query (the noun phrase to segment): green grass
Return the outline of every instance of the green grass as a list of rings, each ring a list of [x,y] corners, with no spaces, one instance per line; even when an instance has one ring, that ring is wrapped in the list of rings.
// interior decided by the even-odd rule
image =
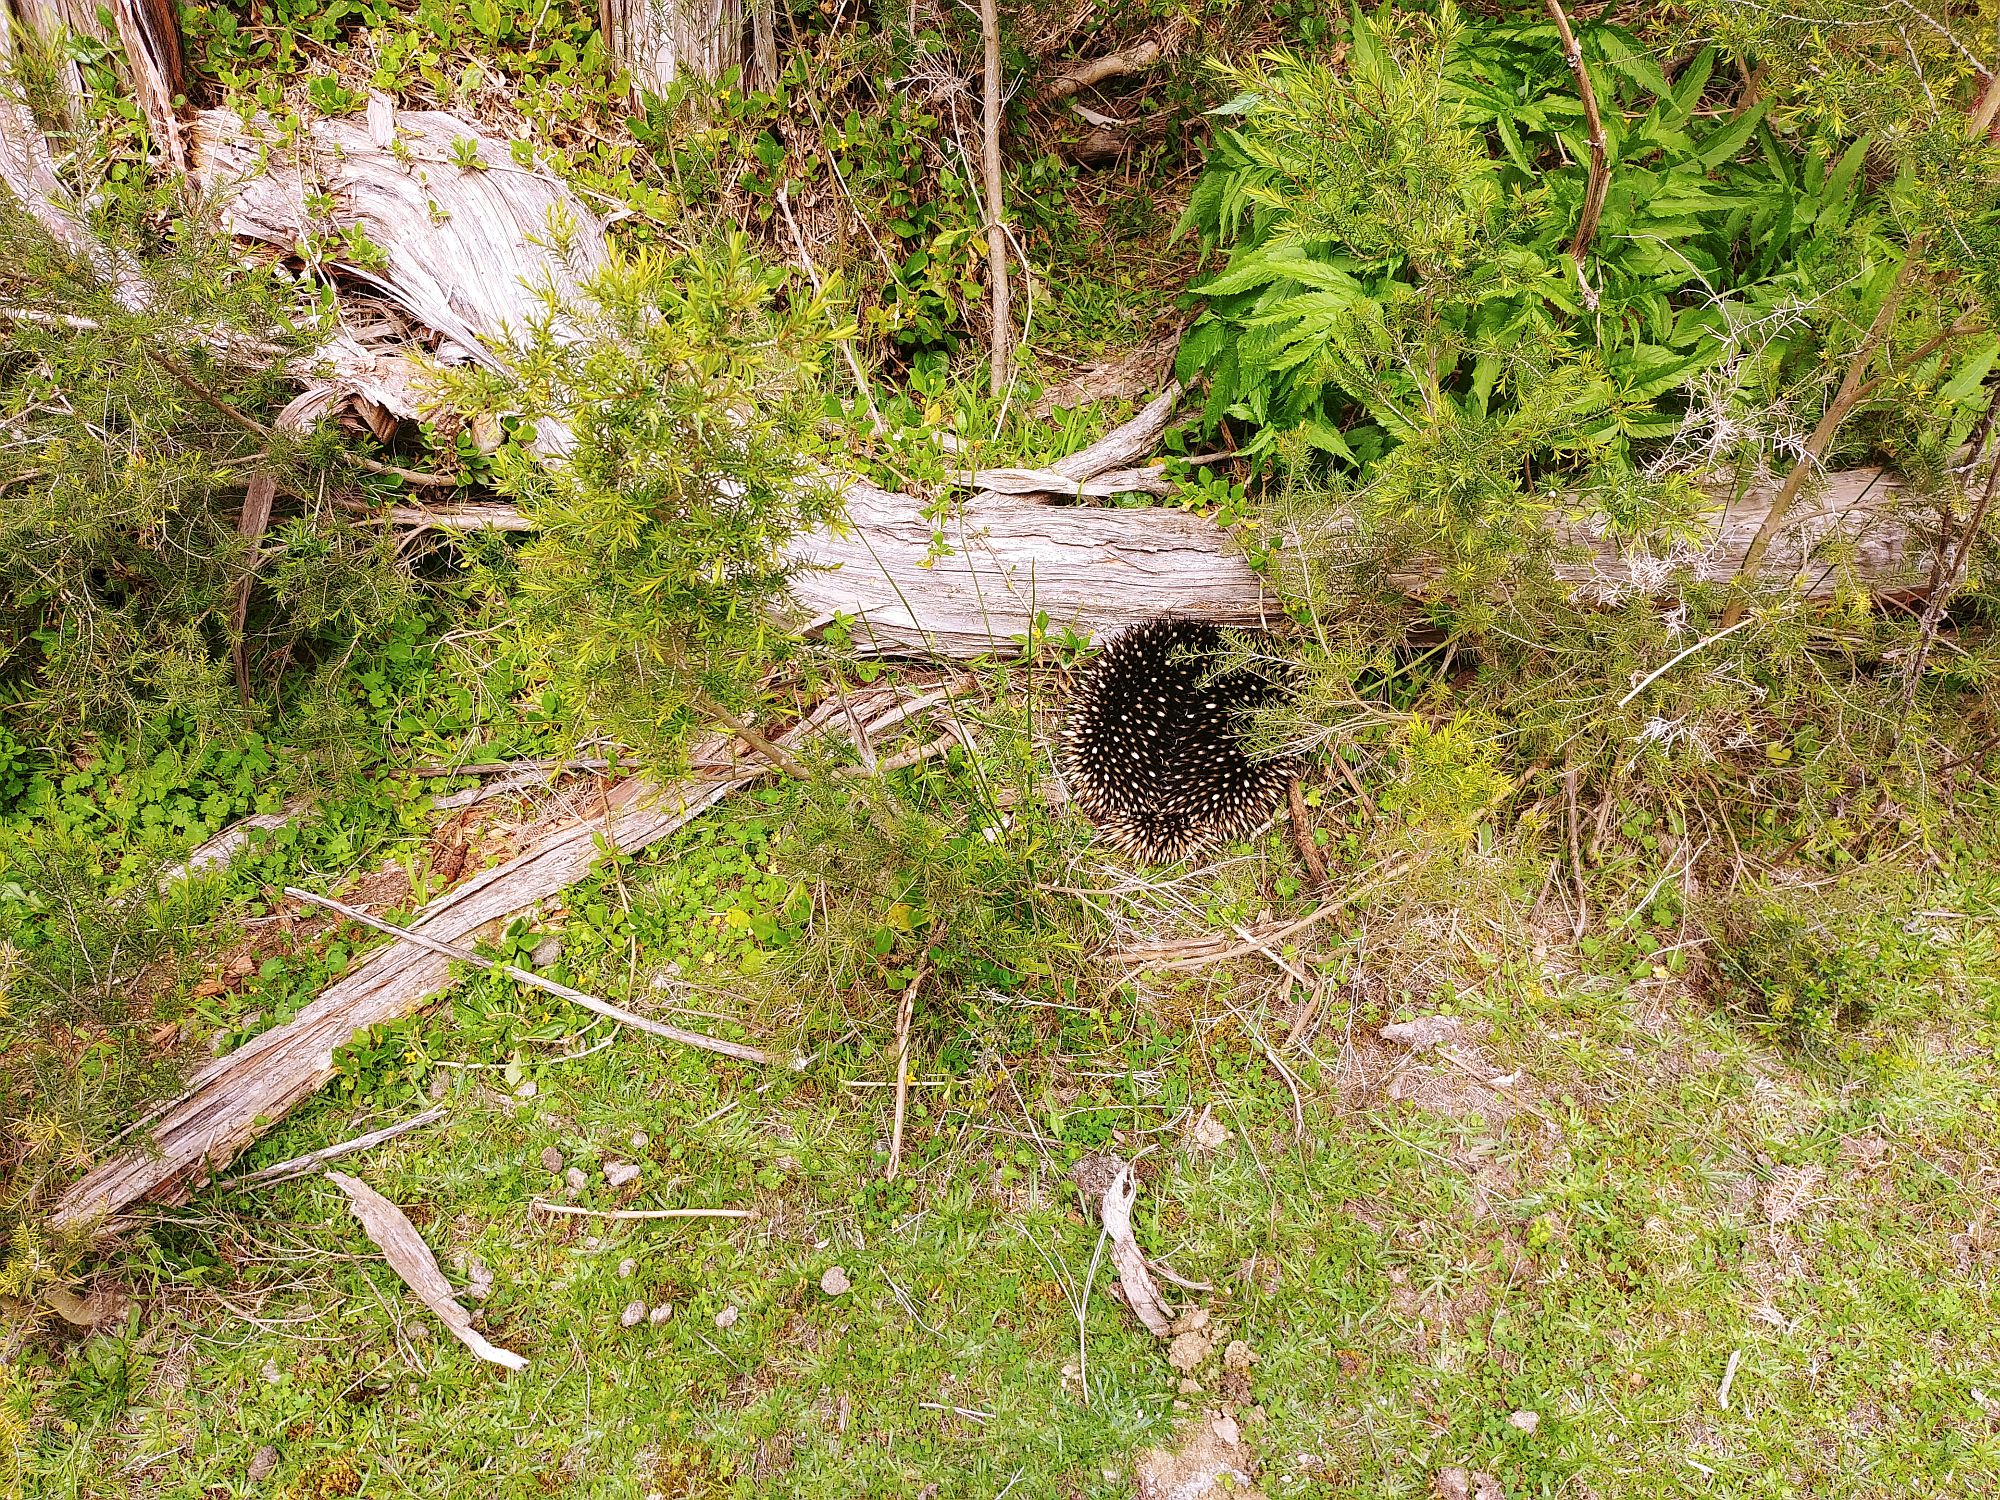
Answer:
[[[2000,865],[1987,845],[1928,877],[1886,882],[1841,931],[1848,950],[1879,955],[1868,1015],[1803,1049],[1659,961],[1680,930],[1636,920],[1589,960],[1507,935],[1440,939],[1460,973],[1334,987],[1311,1045],[1293,1056],[1307,1114],[1304,1138],[1245,1018],[1281,1035],[1285,1019],[1261,962],[1053,1010],[1032,987],[919,1006],[916,1088],[903,1178],[884,1183],[891,1095],[888,1026],[826,1027],[807,1067],[759,1072],[628,1034],[576,1061],[578,1016],[484,977],[393,1039],[349,1052],[341,1079],[256,1148],[247,1165],[280,1159],[416,1111],[440,1088],[449,1119],[346,1163],[410,1212],[459,1285],[473,1256],[493,1273],[482,1326],[530,1364],[514,1376],[477,1363],[409,1299],[325,1182],[203,1197],[130,1239],[117,1268],[140,1308],[127,1327],[29,1353],[20,1368],[37,1410],[23,1477],[32,1496],[247,1496],[252,1458],[268,1443],[279,1461],[253,1493],[285,1496],[1130,1495],[1138,1449],[1172,1442],[1176,1422],[1232,1399],[1268,1495],[1421,1495],[1452,1464],[1495,1472],[1512,1495],[1953,1496],[2000,1493],[2000,1225],[1991,1203],[2000,1145]],[[573,895],[562,967],[617,994],[679,967],[716,985],[687,1002],[758,1022],[756,970],[803,931],[797,892],[770,872],[788,821],[778,793],[735,799],[669,846]],[[1094,1151],[1143,1152],[1138,1234],[1149,1253],[1216,1290],[1174,1294],[1257,1354],[1244,1391],[1210,1358],[1193,1392],[1097,1276],[1081,1342],[1073,1300],[1099,1240],[1070,1169]],[[643,1164],[632,1206],[755,1206],[755,1222],[636,1224],[530,1216],[531,1198],[567,1192],[541,1159],[548,1148],[590,1178],[581,1203],[612,1207],[606,1162]],[[1460,1063],[1408,1055],[1375,1036],[1384,1021],[1437,1011],[1461,1018]],[[1229,873],[1226,907],[1289,870],[1273,839]],[[1372,972],[1369,951],[1330,937],[1313,960],[1337,978]],[[664,1324],[620,1325],[632,1300],[674,1309]],[[1230,1136],[1205,1148],[1190,1130],[1205,1110]],[[818,1282],[838,1263],[854,1285],[835,1299]]]

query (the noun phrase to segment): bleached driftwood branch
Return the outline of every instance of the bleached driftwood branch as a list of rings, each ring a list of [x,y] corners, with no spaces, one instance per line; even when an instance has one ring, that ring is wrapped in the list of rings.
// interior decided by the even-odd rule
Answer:
[[[138,1123],[139,1142],[97,1166],[63,1195],[50,1214],[49,1227],[58,1232],[108,1232],[117,1216],[141,1201],[178,1202],[333,1076],[335,1051],[361,1030],[412,1014],[449,984],[450,959],[411,943],[396,940],[371,954],[292,1018],[197,1071],[182,1093]],[[760,762],[732,779],[692,778],[662,790],[632,776],[606,793],[603,815],[551,829],[522,853],[427,904],[409,930],[445,944],[466,944],[484,930],[557,895],[589,872],[605,846],[630,854],[668,836],[736,788],[766,772]],[[851,709],[865,736],[880,737],[901,719],[899,690],[875,687],[828,705],[778,740],[795,749],[819,733],[840,733]],[[697,754],[712,760],[723,747],[718,741]]]

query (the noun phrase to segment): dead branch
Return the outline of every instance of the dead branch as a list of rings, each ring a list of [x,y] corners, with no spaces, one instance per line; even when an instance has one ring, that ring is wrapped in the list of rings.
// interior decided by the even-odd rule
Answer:
[[[1917,264],[1921,240],[1913,240],[1859,348],[1850,360],[1842,382],[1809,437],[1805,449],[1767,510],[1764,520],[1745,551],[1735,576],[1738,583],[1754,582],[1765,555],[1809,477],[1818,470],[1821,455],[1825,453],[1840,425],[1863,396],[1864,373],[1879,347],[1886,340]],[[1746,601],[1740,597],[1730,603],[1719,623],[1731,627],[1745,614]]]
[[[328,1161],[369,1148],[443,1119],[448,1112],[448,1106],[441,1104],[397,1123],[295,1158],[289,1159],[255,1171],[220,1180],[215,1185],[222,1190],[237,1191],[252,1187],[272,1185],[306,1175]]]
[[[564,999],[625,1026],[702,1050],[756,1064],[768,1064],[772,1058],[761,1049],[677,1028],[624,1009],[589,994],[508,963],[495,962],[473,952],[388,923],[344,902],[288,885],[282,891],[288,896],[329,908],[376,931],[423,948],[444,957],[488,971],[498,971],[523,984]]]
[[[1597,101],[1580,46],[1560,0],[1545,0],[1546,7],[1560,34],[1565,55],[1574,76],[1585,113],[1590,156],[1586,189],[1571,247],[1587,307],[1594,311],[1597,301],[1595,290],[1583,279],[1582,264],[1595,235],[1608,189],[1609,175],[1607,141]]]
[[[603,1210],[536,1199],[529,1204],[530,1210],[557,1215],[580,1216],[611,1220],[630,1221],[680,1219],[720,1219],[747,1220],[757,1218],[755,1209],[725,1208],[695,1208]]]
[[[481,1359],[514,1370],[526,1367],[525,1357],[490,1343],[473,1327],[471,1315],[460,1305],[429,1248],[405,1213],[395,1204],[355,1177],[329,1170],[327,1179],[342,1190],[369,1239],[382,1251],[388,1263],[418,1299],[444,1324],[449,1332]]]
[[[288,1021],[199,1070],[180,1094],[136,1124],[142,1138],[91,1170],[59,1199],[48,1220],[52,1232],[109,1234],[120,1216],[138,1202],[183,1202],[193,1187],[286,1115],[333,1075],[333,1053],[360,1030],[414,1013],[450,983],[450,958],[399,940],[371,954]],[[475,876],[428,904],[411,925],[414,932],[447,943],[460,943],[557,894],[586,875],[606,848],[630,854],[668,836],[764,770],[752,765],[733,780],[689,780],[661,789],[633,776],[606,792],[602,816],[555,826],[510,861]],[[856,713],[870,729],[898,703],[897,691],[883,686],[854,694]],[[792,748],[831,728],[840,706],[830,703],[779,738]],[[711,759],[726,747],[719,739],[697,753]]]
[[[992,318],[990,385],[996,396],[1008,386],[1012,339],[1007,240],[1003,199],[1003,166],[1001,154],[1001,128],[1004,99],[997,0],[981,0],[979,9],[984,57],[982,156],[986,218],[984,233],[987,241],[991,280]]]
[[[899,1169],[906,1118],[909,1082],[909,1058],[915,999],[928,968],[927,954],[902,994],[898,1011],[894,1117],[889,1161],[884,1180],[893,1181]]]
[[[1051,102],[1060,102],[1111,79],[1149,70],[1161,60],[1163,51],[1157,42],[1147,40],[1128,48],[1081,63],[1049,82],[1042,91],[1044,98]]]

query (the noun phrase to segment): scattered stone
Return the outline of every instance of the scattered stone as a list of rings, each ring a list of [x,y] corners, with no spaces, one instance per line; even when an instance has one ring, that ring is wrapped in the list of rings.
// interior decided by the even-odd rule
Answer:
[[[1433,1483],[1433,1500],[1506,1500],[1506,1493],[1499,1480],[1489,1473],[1454,1467],[1439,1472]]]
[[[635,1300],[626,1306],[620,1316],[621,1327],[633,1328],[647,1316],[647,1308],[644,1302]]]
[[[1448,1016],[1431,1016],[1385,1025],[1379,1032],[1383,1039],[1404,1045],[1418,1053],[1457,1036],[1460,1027],[1459,1018]]]
[[[535,1097],[538,1093],[538,1086],[534,1080],[525,1080],[514,1091],[515,1097],[522,1099],[529,1099]]]
[[[539,1159],[543,1169],[553,1175],[562,1174],[564,1167],[564,1160],[559,1150],[552,1145],[542,1148]]]
[[[629,1278],[634,1275],[637,1269],[637,1260],[629,1257],[620,1261],[618,1268],[618,1274],[620,1278]]]
[[[823,1294],[830,1298],[842,1296],[851,1289],[852,1284],[843,1267],[836,1265],[827,1269],[820,1279],[819,1286]]]
[[[282,1382],[284,1378],[283,1372],[274,1360],[267,1359],[262,1366],[260,1371],[261,1377],[265,1382],[274,1385]]]
[[[1507,1419],[1510,1426],[1526,1434],[1534,1434],[1539,1424],[1539,1413],[1529,1410],[1516,1410]]]
[[[447,1094],[449,1087],[449,1081],[444,1073],[438,1072],[432,1078],[428,1086],[428,1095],[431,1100],[436,1101],[442,1100]]]
[[[570,1166],[565,1175],[565,1181],[571,1193],[581,1193],[585,1191],[588,1185],[588,1179],[586,1175],[580,1168]]]
[[[662,1303],[653,1307],[648,1314],[648,1319],[651,1325],[656,1327],[664,1324],[671,1318],[673,1311],[671,1304]]]
[[[1213,1341],[1204,1330],[1192,1330],[1176,1335],[1169,1349],[1167,1358],[1171,1367],[1184,1373],[1191,1373],[1207,1359],[1212,1351]]]
[[[583,1242],[583,1247],[586,1252],[595,1252],[602,1248],[603,1241],[597,1236],[592,1235],[585,1238]]]
[[[1188,1377],[1183,1377],[1178,1383],[1177,1390],[1180,1395],[1198,1395],[1202,1393],[1203,1388],[1200,1382]]]
[[[623,1187],[639,1178],[642,1168],[635,1164],[619,1162],[610,1162],[604,1169],[605,1181],[614,1189]]]
[[[719,1329],[728,1329],[736,1323],[739,1317],[739,1310],[734,1304],[726,1306],[714,1316],[715,1326]]]
[[[544,969],[554,964],[561,955],[563,948],[563,937],[558,934],[552,934],[543,938],[532,951],[531,958],[532,967],[538,970]]]
[[[634,1132],[630,1138],[630,1145],[636,1151],[644,1151],[650,1144],[650,1137],[647,1132],[640,1130]]]
[[[251,1485],[260,1483],[277,1469],[280,1459],[279,1451],[274,1445],[266,1444],[256,1450],[249,1462],[246,1476]]]
[[[1195,1147],[1201,1150],[1216,1150],[1231,1139],[1233,1133],[1213,1117],[1212,1107],[1206,1108],[1190,1129],[1190,1138]]]
[[[1235,1340],[1228,1344],[1223,1354],[1223,1363],[1226,1370],[1237,1372],[1247,1371],[1257,1357],[1248,1344],[1241,1340]]]

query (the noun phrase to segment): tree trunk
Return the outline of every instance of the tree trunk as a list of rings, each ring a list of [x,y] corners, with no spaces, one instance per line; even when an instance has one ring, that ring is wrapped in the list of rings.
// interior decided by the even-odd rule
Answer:
[[[674,81],[685,74],[710,82],[743,63],[744,19],[743,0],[600,0],[600,26],[609,52],[627,72],[633,109],[642,108],[645,95],[663,96]]]

